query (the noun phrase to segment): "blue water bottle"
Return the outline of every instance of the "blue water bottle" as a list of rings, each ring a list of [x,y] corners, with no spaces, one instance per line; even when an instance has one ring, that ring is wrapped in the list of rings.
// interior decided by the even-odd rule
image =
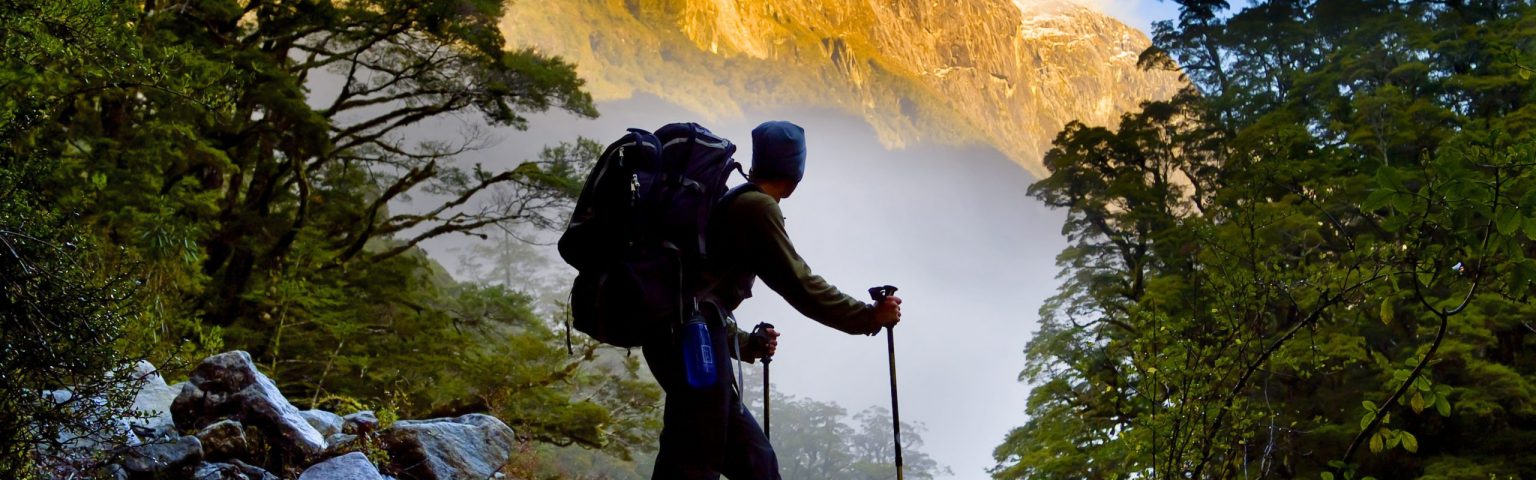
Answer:
[[[683,360],[688,384],[693,388],[698,389],[713,386],[716,380],[716,373],[709,329],[703,316],[696,307],[690,319],[682,328]]]

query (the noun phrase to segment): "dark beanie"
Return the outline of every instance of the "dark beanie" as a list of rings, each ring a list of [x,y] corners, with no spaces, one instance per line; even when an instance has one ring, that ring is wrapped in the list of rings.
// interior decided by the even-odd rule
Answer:
[[[806,151],[803,128],[790,122],[780,121],[770,121],[761,124],[752,131],[753,150],[751,175],[755,178],[791,180],[797,183],[802,179],[805,171]]]

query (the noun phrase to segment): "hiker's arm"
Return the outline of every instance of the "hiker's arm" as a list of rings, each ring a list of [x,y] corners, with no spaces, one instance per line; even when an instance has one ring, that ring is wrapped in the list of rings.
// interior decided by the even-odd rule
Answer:
[[[787,302],[802,314],[821,323],[850,334],[871,334],[880,330],[874,319],[872,306],[840,291],[821,277],[812,273],[810,268],[797,253],[784,228],[784,219],[778,204],[769,197],[753,195],[732,204],[741,210],[733,213],[745,230],[740,236],[747,244],[756,274],[773,290],[785,298]]]

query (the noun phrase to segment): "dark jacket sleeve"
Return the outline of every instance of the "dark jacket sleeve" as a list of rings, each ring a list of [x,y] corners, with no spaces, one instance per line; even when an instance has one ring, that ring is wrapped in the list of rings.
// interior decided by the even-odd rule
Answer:
[[[784,228],[784,218],[777,202],[765,194],[753,192],[743,195],[731,205],[731,215],[739,230],[736,234],[756,275],[802,314],[820,323],[850,334],[870,334],[878,332],[879,328],[874,321],[873,306],[843,293],[813,272],[796,251]]]

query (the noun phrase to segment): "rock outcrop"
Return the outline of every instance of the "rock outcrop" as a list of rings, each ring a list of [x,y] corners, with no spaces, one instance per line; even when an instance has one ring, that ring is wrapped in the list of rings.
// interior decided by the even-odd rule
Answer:
[[[922,141],[991,144],[1037,176],[1045,174],[1041,160],[1052,139],[1068,121],[1079,120],[1095,125],[1108,125],[1144,100],[1168,98],[1184,84],[1175,73],[1137,69],[1138,55],[1151,43],[1143,33],[1069,0],[881,0],[865,2],[818,0],[628,0],[624,1],[554,0],[511,4],[501,26],[512,44],[531,46],[572,60],[598,100],[612,100],[646,92],[689,109],[707,119],[740,116],[745,109],[772,111],[795,107],[834,107],[866,119],[889,148]]]
[[[350,435],[364,435],[369,434],[375,431],[379,425],[379,420],[373,411],[360,411],[343,417],[343,422],[342,433]]]
[[[140,386],[131,409],[145,416],[129,420],[131,424],[154,429],[171,425],[172,419],[170,408],[181,387],[174,387],[167,384],[158,370],[147,361],[140,361],[135,365],[134,382]]]
[[[343,417],[334,413],[321,410],[307,410],[299,413],[322,437],[328,437],[340,433],[343,426]]]
[[[395,478],[383,475],[368,455],[386,455],[385,470],[407,479],[504,479],[503,469],[517,445],[513,430],[494,417],[477,413],[448,419],[405,420],[384,426],[371,410],[342,416],[323,410],[300,411],[287,400],[270,379],[260,372],[245,352],[235,351],[208,357],[194,370],[173,401],[166,395],[171,389],[148,363],[141,364],[135,380],[142,388],[134,404],[139,412],[127,418],[106,418],[104,424],[115,429],[81,452],[38,452],[44,456],[73,455],[87,457],[106,452],[118,462],[101,468],[96,476],[126,480],[379,480]],[[62,402],[71,400],[69,389],[45,393]]]
[[[196,435],[202,444],[205,457],[211,460],[218,460],[248,457],[250,444],[245,434],[244,428],[238,421],[225,419],[211,424],[201,429]]]
[[[323,436],[309,422],[282,394],[271,380],[257,370],[249,355],[242,351],[233,351],[206,358],[192,373],[187,383],[172,405],[176,427],[184,429],[197,429],[227,418],[233,418],[245,425],[255,426],[264,434],[266,443],[275,455],[282,457],[282,463],[295,464],[307,464],[325,451],[327,446]]]
[[[495,417],[481,414],[471,414],[451,419],[401,420],[379,434],[389,454],[394,470],[401,473],[401,478],[423,480],[470,480],[490,478],[507,463],[516,441],[511,429]]]
[[[172,471],[196,464],[202,460],[203,452],[200,441],[194,436],[173,436],[168,438],[147,440],[127,450],[121,465],[131,476],[155,476],[162,472]]]

